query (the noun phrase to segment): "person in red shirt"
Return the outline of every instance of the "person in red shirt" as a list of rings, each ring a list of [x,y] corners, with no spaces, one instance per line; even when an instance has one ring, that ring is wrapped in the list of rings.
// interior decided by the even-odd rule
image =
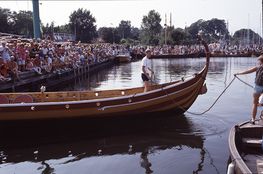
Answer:
[[[26,60],[26,55],[27,57],[25,46],[22,42],[18,47],[17,52],[18,66],[20,71],[24,71],[25,70]]]

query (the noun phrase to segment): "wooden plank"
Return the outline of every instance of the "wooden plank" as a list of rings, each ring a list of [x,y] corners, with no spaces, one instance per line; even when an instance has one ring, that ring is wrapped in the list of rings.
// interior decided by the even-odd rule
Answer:
[[[256,159],[257,171],[259,174],[263,174],[263,160],[258,159],[257,161]]]
[[[248,138],[242,138],[242,142],[247,146],[260,147],[261,147],[262,141],[262,139]]]

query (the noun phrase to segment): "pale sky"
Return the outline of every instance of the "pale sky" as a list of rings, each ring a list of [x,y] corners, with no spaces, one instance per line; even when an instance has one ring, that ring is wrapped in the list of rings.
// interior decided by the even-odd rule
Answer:
[[[117,0],[119,1],[111,0],[85,0],[80,1],[70,0],[65,1],[61,0],[54,1],[48,0],[40,0],[40,16],[42,23],[46,24],[54,21],[56,25],[62,25],[68,23],[70,14],[79,8],[83,8],[91,11],[92,15],[96,18],[96,22],[97,28],[104,26],[110,27],[113,26],[117,26],[121,20],[130,20],[132,25],[136,27],[140,27],[143,16],[148,14],[149,11],[153,9],[160,13],[162,20],[162,25],[164,25],[165,18],[165,14],[167,14],[167,22],[169,25],[169,14],[172,13],[172,23],[176,28],[179,27],[183,28],[187,25],[188,26],[200,19],[208,20],[214,18],[223,19],[229,22],[229,30],[232,34],[237,30],[243,28],[250,28],[261,35],[261,6],[262,0]],[[23,0],[9,1],[11,0],[0,0],[0,7],[4,8],[8,8],[13,11],[26,10],[32,10],[32,2]]]

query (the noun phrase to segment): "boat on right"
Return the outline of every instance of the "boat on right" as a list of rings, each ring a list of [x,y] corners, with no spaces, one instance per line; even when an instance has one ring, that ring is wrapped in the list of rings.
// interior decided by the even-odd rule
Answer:
[[[260,120],[256,120],[255,124],[251,124],[249,121],[236,125],[235,126],[231,128],[228,141],[229,143],[229,147],[231,160],[228,166],[227,173],[230,174],[246,174],[263,173],[263,146],[262,142],[263,128],[263,121],[261,118]]]

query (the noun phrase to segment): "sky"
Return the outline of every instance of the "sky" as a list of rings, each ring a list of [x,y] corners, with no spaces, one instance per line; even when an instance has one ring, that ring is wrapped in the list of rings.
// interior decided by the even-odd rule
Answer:
[[[75,10],[81,8],[89,10],[96,19],[97,28],[102,27],[117,27],[121,20],[130,20],[132,26],[139,27],[141,26],[143,16],[147,15],[149,11],[155,9],[161,16],[163,26],[165,22],[165,14],[167,14],[167,23],[169,24],[169,18],[171,12],[172,16],[172,24],[175,28],[179,27],[183,28],[190,25],[200,19],[207,20],[214,18],[223,19],[228,23],[230,33],[232,34],[236,31],[242,28],[250,28],[261,35],[262,35],[261,24],[262,0],[80,0],[69,0],[65,1],[61,0],[40,0],[40,16],[42,23],[46,24],[54,21],[56,25],[62,25],[68,23],[70,14]],[[18,0],[14,1],[8,0],[0,0],[0,7],[4,8],[8,8],[13,11],[26,10],[32,10],[32,2],[29,0]]]

